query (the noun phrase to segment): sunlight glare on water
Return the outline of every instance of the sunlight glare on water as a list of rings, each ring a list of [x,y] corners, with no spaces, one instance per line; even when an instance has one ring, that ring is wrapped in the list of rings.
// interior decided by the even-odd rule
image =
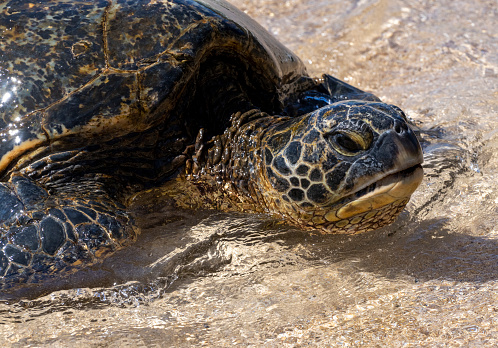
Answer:
[[[173,211],[157,199],[137,206],[143,232],[136,243],[93,268],[65,281],[64,290],[53,291],[49,284],[25,300],[7,299],[0,304],[0,341],[3,346],[70,346],[192,346],[341,346],[348,347],[389,346],[497,347],[498,341],[498,63],[497,9],[494,1],[365,0],[348,2],[324,0],[234,0],[230,1],[257,20],[303,60],[312,76],[329,73],[401,107],[412,121],[424,148],[425,180],[395,224],[376,232],[355,236],[316,235],[303,232],[266,216],[209,212]]]

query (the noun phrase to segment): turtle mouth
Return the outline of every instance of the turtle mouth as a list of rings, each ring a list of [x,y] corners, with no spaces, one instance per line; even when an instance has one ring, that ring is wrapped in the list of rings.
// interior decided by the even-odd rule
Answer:
[[[354,198],[355,200],[360,199],[365,199],[383,194],[384,193],[390,192],[393,197],[400,197],[398,198],[409,197],[419,185],[422,179],[423,173],[422,165],[418,164],[407,169],[388,175],[358,191],[355,192],[349,196]]]
[[[411,167],[386,176],[375,182],[351,194],[335,204],[337,208],[335,213],[338,218],[342,219],[346,219],[365,212],[379,209],[395,202],[406,203],[412,194],[420,184],[423,178],[423,170],[421,165],[418,164]]]

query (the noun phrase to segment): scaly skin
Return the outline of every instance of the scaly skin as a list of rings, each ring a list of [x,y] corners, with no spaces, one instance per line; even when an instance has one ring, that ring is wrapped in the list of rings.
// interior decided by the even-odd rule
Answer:
[[[273,213],[287,218],[296,225],[329,233],[357,233],[376,229],[392,222],[403,209],[410,196],[422,180],[422,156],[420,146],[414,134],[405,122],[404,116],[398,108],[380,102],[348,101],[334,104],[297,118],[269,116],[256,110],[234,115],[231,127],[222,135],[205,144],[198,138],[196,152],[186,166],[187,178],[199,191],[194,194],[182,194],[178,199],[178,205],[185,207],[200,206],[224,210],[235,210]]]

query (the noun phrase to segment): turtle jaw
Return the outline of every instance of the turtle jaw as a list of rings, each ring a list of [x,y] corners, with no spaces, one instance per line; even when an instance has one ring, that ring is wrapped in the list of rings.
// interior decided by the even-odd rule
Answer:
[[[421,183],[423,178],[423,170],[420,163],[407,169],[390,174],[360,190],[355,192],[335,203],[324,216],[326,222],[322,228],[325,232],[337,232],[337,228],[342,228],[349,233],[353,233],[362,232],[368,230],[376,229],[392,222],[403,209],[413,193]]]
[[[325,234],[357,234],[374,230],[393,223],[405,207],[413,193],[424,179],[422,165],[418,164],[407,169],[387,175],[363,188],[333,203],[318,207],[314,207],[312,211],[295,210],[284,214],[297,225],[303,228],[317,230]]]

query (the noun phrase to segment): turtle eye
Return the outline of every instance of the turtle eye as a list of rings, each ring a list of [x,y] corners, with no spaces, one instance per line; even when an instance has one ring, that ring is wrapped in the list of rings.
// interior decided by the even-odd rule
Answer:
[[[342,133],[338,133],[333,136],[333,140],[340,146],[346,150],[352,152],[356,152],[362,150],[361,146],[350,137],[347,135]]]
[[[334,149],[340,153],[344,155],[351,156],[355,155],[364,150],[368,149],[370,142],[359,134],[355,132],[338,131],[331,134],[327,137],[329,142]]]

